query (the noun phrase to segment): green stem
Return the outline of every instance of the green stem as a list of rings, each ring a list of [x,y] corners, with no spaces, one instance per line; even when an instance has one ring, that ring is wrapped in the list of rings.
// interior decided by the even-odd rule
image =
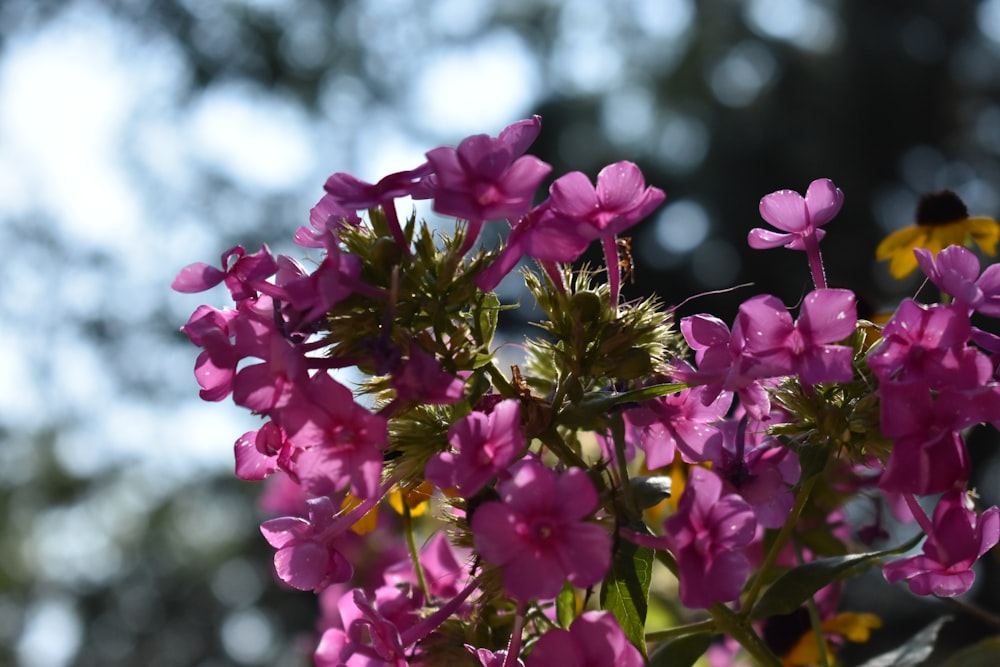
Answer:
[[[734,639],[753,657],[755,664],[765,667],[782,667],[782,662],[770,649],[752,628],[748,619],[738,615],[722,603],[715,603],[710,610],[719,631],[729,635]]]
[[[804,481],[798,492],[795,503],[789,516],[773,542],[754,578],[744,600],[743,617],[748,618],[760,593],[768,574],[774,565],[783,547],[790,537],[820,475],[815,474]]]
[[[827,645],[822,627],[822,623],[814,596],[810,596],[806,602],[811,626],[817,644],[818,654],[820,657],[820,667],[830,667],[827,652]],[[793,540],[796,549],[797,559],[800,566],[806,563],[802,553],[802,547],[798,540]]]
[[[716,623],[714,619],[706,619],[706,620],[672,628],[657,631],[645,634],[645,638],[647,642],[658,642],[675,639],[690,635],[704,633],[715,632],[716,628]]]
[[[400,489],[402,512],[403,527],[410,557],[413,564],[417,579],[418,585],[424,596],[425,600],[429,599],[425,576],[419,558],[419,552],[417,548],[414,534],[412,517],[409,505],[407,504],[404,490]]]
[[[581,468],[585,470],[589,468],[588,464],[568,445],[565,442],[553,426],[535,436],[567,466]]]
[[[611,417],[611,430],[615,451],[617,465],[630,522],[633,518],[641,516],[637,504],[634,490],[631,484],[625,454],[626,445],[625,440],[625,429],[623,417],[621,412],[615,412]]]
[[[495,362],[490,361],[485,367],[491,378],[495,387],[504,398],[520,398],[520,395],[503,374],[500,369],[496,367]]]

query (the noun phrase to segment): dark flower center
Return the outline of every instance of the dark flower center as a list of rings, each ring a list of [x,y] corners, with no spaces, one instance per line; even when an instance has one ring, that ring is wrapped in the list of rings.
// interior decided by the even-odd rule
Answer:
[[[916,223],[922,225],[941,225],[955,222],[969,217],[968,210],[960,198],[953,192],[949,190],[944,190],[926,194],[921,197],[916,208]]]

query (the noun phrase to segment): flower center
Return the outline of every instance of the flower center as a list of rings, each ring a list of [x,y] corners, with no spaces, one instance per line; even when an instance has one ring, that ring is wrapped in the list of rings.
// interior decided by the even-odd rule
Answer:
[[[960,198],[953,192],[949,190],[943,190],[937,192],[925,194],[920,198],[916,210],[916,222],[920,225],[943,225],[969,218],[968,210]]]

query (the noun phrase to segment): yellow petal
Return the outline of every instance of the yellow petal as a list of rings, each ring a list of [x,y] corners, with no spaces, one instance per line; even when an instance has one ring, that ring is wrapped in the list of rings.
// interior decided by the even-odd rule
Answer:
[[[351,526],[351,530],[359,535],[363,535],[374,530],[377,526],[377,522],[378,516],[377,511],[373,508]],[[347,493],[342,503],[341,510],[346,512],[360,505],[362,501],[349,493]]]
[[[855,643],[860,643],[868,641],[872,630],[882,626],[881,618],[873,614],[848,612],[842,612],[822,623],[822,627],[824,631],[838,634]]]
[[[910,252],[919,238],[923,236],[926,232],[921,226],[916,225],[912,225],[895,231],[881,241],[876,249],[876,260],[884,260],[893,257],[902,250]]]
[[[972,217],[967,220],[968,230],[973,239],[985,254],[992,256],[996,254],[996,247],[999,240],[1000,242],[1000,225],[994,219],[986,217]]]

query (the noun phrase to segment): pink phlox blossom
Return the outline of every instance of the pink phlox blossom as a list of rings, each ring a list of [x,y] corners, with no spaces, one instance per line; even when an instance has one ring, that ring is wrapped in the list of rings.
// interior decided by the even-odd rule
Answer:
[[[513,227],[502,250],[489,266],[476,276],[475,282],[482,291],[492,291],[517,264],[524,255],[528,256],[539,261],[550,275],[555,275],[554,262],[572,262],[581,255],[590,243],[591,239],[567,233],[559,223],[558,217],[551,209],[550,200],[546,199],[542,203],[528,211]]]
[[[988,316],[995,317],[1000,316],[1000,264],[993,264],[980,274],[980,261],[972,251],[962,246],[952,245],[940,251],[936,256],[929,250],[915,247],[914,251],[919,265],[928,278],[943,292],[952,296],[955,302]]]
[[[425,477],[441,489],[456,489],[461,496],[468,498],[474,495],[484,487],[489,480],[508,468],[525,448],[525,440],[521,425],[520,401],[508,399],[497,404],[488,415],[482,412],[473,412],[453,424],[448,433],[448,440],[453,450],[435,454],[426,465]]]
[[[764,528],[778,528],[784,524],[794,504],[793,486],[799,481],[801,470],[797,457],[793,451],[780,445],[772,438],[765,435],[765,428],[755,420],[749,420],[745,414],[742,418],[733,418],[718,425],[716,438],[721,446],[712,447],[718,453],[713,458],[713,469],[724,481],[729,489],[739,494],[753,509],[757,523]]]
[[[703,402],[712,403],[724,390],[737,394],[743,408],[753,417],[763,420],[769,413],[771,408],[770,399],[759,372],[761,365],[745,353],[746,342],[743,335],[739,319],[735,321],[732,332],[722,320],[710,315],[702,314],[683,318],[680,324],[681,331],[688,345],[695,353],[697,371],[692,371],[685,365],[677,363],[671,373],[674,380],[691,384],[704,385]]]
[[[353,568],[336,547],[336,537],[349,526],[338,524],[335,518],[336,510],[331,499],[324,496],[308,500],[308,518],[294,517],[282,517],[266,521],[261,524],[261,532],[271,546],[277,549],[274,558],[275,570],[280,579],[294,588],[319,592],[332,583],[347,581],[353,573]]]
[[[204,348],[196,360],[194,373],[201,390],[199,394],[202,399],[208,401],[221,401],[231,393],[233,380],[239,362],[243,355],[231,341],[230,324],[238,315],[238,311],[227,309],[219,310],[203,304],[194,311],[188,321],[181,329],[195,345]]]
[[[434,172],[429,179],[434,199],[433,207],[436,212],[468,220],[478,234],[478,223],[488,220],[516,220],[529,210],[535,191],[551,170],[551,166],[535,157],[523,155],[540,130],[540,117],[509,125],[496,139],[484,134],[467,137],[456,147],[439,147],[425,154]]]
[[[655,398],[628,412],[629,422],[639,430],[640,436],[638,443],[645,453],[647,467],[652,470],[668,465],[673,461],[675,450],[679,451],[684,461],[690,463],[702,463],[713,457],[708,445],[718,430],[714,424],[724,419],[732,403],[732,394],[724,390],[708,402],[703,395],[707,391],[705,387],[693,387],[666,396]],[[689,371],[694,371],[682,362],[675,362],[680,369],[682,363]]]
[[[309,380],[308,363],[301,349],[280,331],[276,327],[273,315],[269,316],[270,309],[265,309],[261,312],[251,312],[244,307],[242,316],[232,322],[231,328],[236,347],[245,358],[256,357],[262,361],[244,365],[233,378],[233,399],[236,404],[257,413],[274,417],[276,413],[291,403],[295,395],[301,393]],[[270,300],[263,296],[256,304],[259,305]]]
[[[338,603],[342,627],[331,627],[324,632],[314,654],[314,660],[317,667],[408,667],[407,653],[401,639],[400,628],[382,613],[378,600],[373,604],[360,589],[353,589],[352,594],[343,596]]]
[[[289,440],[298,450],[293,459],[292,466],[304,489],[312,495],[324,495],[338,492],[349,486],[352,494],[358,498],[369,498],[377,490],[383,466],[382,450],[388,441],[387,422],[354,401],[351,391],[323,372],[314,375],[304,388],[302,397],[281,410],[279,422],[285,430]]]
[[[365,210],[390,203],[395,199],[420,194],[419,188],[421,180],[430,174],[432,170],[431,165],[426,162],[416,168],[387,175],[374,184],[364,182],[350,174],[339,172],[334,174],[327,179],[324,188],[337,204],[345,209],[354,210]]]
[[[275,281],[287,306],[283,313],[289,321],[288,327],[292,331],[306,332],[316,324],[320,322],[333,306],[354,293],[359,281],[361,266],[359,257],[341,251],[337,244],[328,245],[326,256],[310,274],[295,260],[285,255],[280,255],[277,260],[279,266]]]
[[[658,188],[646,185],[643,174],[634,163],[622,161],[604,167],[598,174],[596,187],[592,185],[588,177],[580,172],[571,172],[557,179],[550,188],[550,205],[553,217],[538,219],[533,232],[538,234],[552,225],[558,225],[558,232],[568,239],[560,245],[574,246],[573,236],[584,240],[602,239],[610,287],[610,303],[617,308],[621,276],[616,236],[646,217],[664,201],[666,195]]]
[[[972,388],[980,385],[992,375],[992,366],[987,357],[974,348],[967,346],[972,333],[968,309],[958,304],[922,306],[907,298],[902,302],[882,330],[882,339],[867,356],[867,363],[881,382],[894,381],[921,382],[933,389],[958,388]]]
[[[325,194],[310,211],[310,225],[298,227],[294,235],[294,242],[300,246],[310,248],[321,248],[328,247],[327,239],[330,235],[337,237],[339,229],[344,225],[356,226],[361,224],[361,220],[356,214],[356,210],[345,208],[333,195]]]
[[[338,172],[327,179],[324,188],[342,207],[355,210],[381,207],[391,234],[400,247],[407,247],[408,243],[402,230],[395,204],[395,199],[408,196],[417,199],[427,198],[429,194],[421,181],[431,173],[431,167],[428,162],[414,169],[390,174],[374,184],[364,182],[349,174]]]
[[[610,566],[612,540],[610,534],[602,527],[585,519],[597,507],[598,495],[586,472],[573,467],[560,475],[534,458],[525,458],[515,466],[512,477],[497,485],[501,501],[486,502],[476,509],[470,520],[476,550],[486,562],[503,567],[503,582],[508,593],[520,601],[551,599],[558,595],[567,579],[575,586],[586,588],[600,582]]]
[[[917,383],[886,382],[879,387],[881,431],[883,435],[894,440],[892,450],[879,484],[880,488],[888,492],[924,495],[943,492],[963,483],[970,478],[971,467],[968,453],[959,431],[983,419],[972,407],[977,406],[962,392],[949,391],[932,394],[926,385]]]
[[[171,285],[174,290],[185,293],[194,293],[204,291],[224,282],[229,290],[233,299],[237,303],[255,297],[270,276],[274,275],[278,268],[276,261],[266,245],[262,245],[259,252],[247,255],[243,246],[237,246],[225,252],[221,257],[221,269],[202,263],[194,263],[182,268]]]
[[[666,195],[658,188],[646,185],[643,174],[633,162],[622,161],[605,166],[597,176],[596,188],[584,173],[576,171],[567,173],[556,180],[550,188],[550,207],[556,218],[551,224],[560,224],[564,234],[590,240],[613,237],[639,222],[648,215],[664,201]]]
[[[827,382],[849,382],[853,377],[853,350],[850,346],[830,344],[844,339],[854,331],[857,321],[855,294],[849,290],[835,289],[818,289],[807,294],[803,301],[800,317],[794,323],[783,303],[772,295],[761,295],[747,300],[739,308],[739,320],[745,340],[745,351],[764,366],[768,375],[798,375],[803,383],[811,385]]]
[[[781,246],[796,250],[806,250],[806,245],[804,239],[815,234],[816,240],[821,240],[825,233],[820,227],[834,218],[843,204],[843,192],[828,179],[818,179],[809,184],[805,197],[792,190],[780,190],[767,195],[761,199],[759,210],[761,217],[774,227],[783,231],[777,232],[761,228],[753,228],[748,235],[748,244],[755,249],[775,248]]]
[[[268,421],[258,430],[245,433],[235,442],[234,449],[237,477],[247,481],[261,481],[279,469],[287,469],[293,448],[286,438],[282,429],[272,421]]]
[[[726,602],[738,599],[750,570],[750,561],[746,552],[758,530],[753,508],[737,493],[725,493],[722,479],[713,472],[701,467],[693,467],[676,512],[664,523],[664,536],[657,537],[624,531],[623,536],[639,544],[653,548],[669,549],[676,559],[680,584],[679,593],[681,602],[688,608],[707,608],[717,602]]]
[[[391,383],[396,392],[396,401],[407,403],[417,401],[427,405],[442,405],[453,404],[462,398],[465,384],[464,380],[445,371],[441,364],[434,356],[423,351],[411,344],[409,357],[392,375]]]
[[[439,531],[434,534],[421,549],[419,559],[429,594],[440,599],[452,599],[468,584],[468,569],[463,563],[469,555],[469,550],[452,547],[445,532]],[[411,559],[408,557],[387,568],[384,575],[385,583],[390,586],[399,586],[403,584],[417,585],[418,581]]]
[[[891,583],[906,580],[913,594],[952,597],[967,592],[976,578],[971,566],[1000,541],[1000,510],[994,505],[978,516],[964,491],[956,489],[947,493],[939,499],[933,518],[933,530],[924,543],[921,554],[896,560],[883,567],[884,577]]]
[[[554,628],[542,635],[526,660],[526,667],[642,667],[646,663],[637,649],[628,640],[610,611],[587,611],[576,618],[568,629]]]

